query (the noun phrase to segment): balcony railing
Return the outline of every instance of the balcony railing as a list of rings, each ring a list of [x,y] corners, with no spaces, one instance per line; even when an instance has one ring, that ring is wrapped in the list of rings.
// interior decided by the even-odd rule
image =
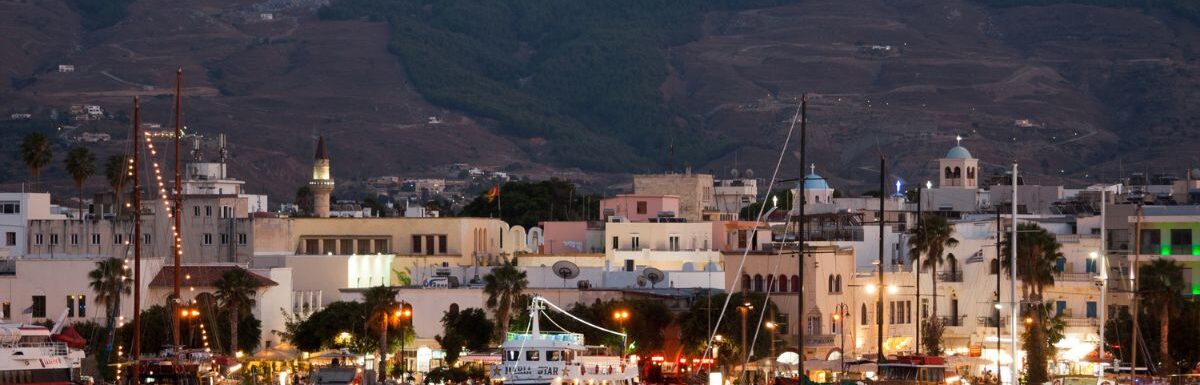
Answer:
[[[943,326],[965,326],[966,315],[960,315],[956,317],[954,316],[938,316],[939,320],[942,322]]]
[[[963,271],[942,271],[937,274],[938,281],[943,282],[963,282]]]
[[[1078,273],[1058,272],[1054,272],[1054,280],[1057,282],[1087,282],[1095,280],[1097,276],[1097,273]]]
[[[805,346],[829,346],[833,345],[837,335],[835,334],[823,334],[821,335],[804,335]]]
[[[1099,320],[1095,318],[1064,317],[1063,320],[1065,325],[1069,327],[1099,327]]]
[[[981,316],[977,318],[977,326],[990,327],[1007,326],[1009,317],[1007,316],[996,317],[990,316]]]

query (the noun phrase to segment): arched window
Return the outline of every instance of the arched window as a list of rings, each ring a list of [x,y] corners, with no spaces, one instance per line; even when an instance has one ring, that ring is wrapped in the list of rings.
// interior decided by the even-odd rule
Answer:
[[[842,278],[840,274],[838,274],[835,278],[835,287],[837,292],[842,292]]]
[[[968,167],[967,170],[967,178],[970,179],[974,179],[975,177],[975,168],[973,167]]]
[[[954,171],[953,173],[954,178],[960,178],[961,176],[961,169],[958,167],[954,167]]]
[[[741,281],[742,281],[742,291],[745,292],[749,291],[751,288],[751,279],[749,275],[747,274],[743,274]]]
[[[771,292],[777,292],[777,287],[775,284],[773,275],[768,274],[766,277],[766,291]]]
[[[835,292],[834,280],[834,276],[829,274],[828,279],[827,286],[828,292]]]
[[[990,263],[990,269],[989,273],[994,275],[999,274],[1000,267],[998,259],[992,259]]]
[[[945,169],[944,174],[945,172],[945,178],[952,178],[953,176],[953,174],[951,168],[947,166]]]
[[[757,292],[762,292],[764,287],[763,284],[763,279],[762,275],[758,274],[757,273],[754,277],[754,291]]]
[[[797,275],[792,275],[791,278],[791,292],[795,293],[799,293],[801,288],[800,289],[799,276]]]
[[[778,291],[781,292],[787,292],[788,290],[788,280],[787,276],[781,274],[781,275],[778,276],[778,286],[779,284]]]
[[[867,309],[865,305],[865,303],[864,302],[861,306],[860,311],[860,324],[862,325],[866,325],[868,324],[868,320]]]

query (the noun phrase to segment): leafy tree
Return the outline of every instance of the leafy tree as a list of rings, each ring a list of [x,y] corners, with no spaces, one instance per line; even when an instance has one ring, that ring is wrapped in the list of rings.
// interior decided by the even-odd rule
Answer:
[[[763,211],[764,213],[770,208],[774,201],[774,198],[778,198],[778,210],[791,210],[793,206],[792,193],[788,190],[776,190],[769,193],[766,199],[752,203],[739,211],[739,218],[743,220],[755,220],[763,204],[768,205],[768,209]]]
[[[238,334],[238,327],[243,319],[249,316],[256,301],[255,297],[259,284],[249,271],[240,267],[236,267],[223,273],[219,279],[213,283],[216,289],[215,296],[223,313],[229,317],[230,343],[230,353],[235,352],[240,340]]]
[[[1052,234],[1035,224],[1022,224],[1018,226],[1017,259],[1017,276],[1022,282],[1022,303],[1042,303],[1044,287],[1054,285],[1054,267],[1058,259],[1062,257],[1061,246]],[[1026,371],[1029,383],[1041,383],[1047,381],[1046,360],[1049,355],[1042,344],[1033,344],[1027,352]],[[1045,311],[1032,313],[1030,319],[1031,323],[1028,327],[1033,341],[1045,341],[1048,337],[1043,326]],[[1007,274],[1011,268],[1011,251],[1013,246],[1010,232],[1002,244],[1001,265]]]
[[[40,132],[31,132],[25,136],[20,146],[21,157],[34,180],[35,189],[40,187],[39,175],[41,171],[50,161],[53,155],[49,138],[44,134]]]
[[[484,293],[488,295],[485,304],[487,308],[493,312],[494,317],[499,325],[498,338],[502,340],[504,335],[510,330],[509,326],[512,319],[515,302],[524,292],[528,285],[528,280],[525,271],[519,270],[513,261],[506,261],[503,265],[493,268],[491,272],[484,277],[485,286]]]
[[[294,201],[298,208],[299,212],[295,214],[299,216],[309,216],[313,215],[314,209],[314,195],[308,185],[303,185],[297,191],[295,201]]]
[[[495,324],[487,318],[487,314],[483,309],[473,308],[464,309],[460,311],[454,308],[445,312],[442,320],[443,334],[435,337],[445,352],[447,364],[452,366],[457,362],[461,349],[465,347],[469,351],[481,351],[487,349],[492,338],[495,334]]]
[[[504,183],[499,189],[500,197],[495,200],[489,198],[486,191],[493,186],[486,186],[481,194],[461,209],[460,215],[478,217],[497,217],[513,225],[521,225],[527,228],[535,226],[541,221],[562,220],[584,220],[584,213],[597,213],[600,197],[593,195],[589,196],[581,195],[573,183],[555,178],[536,182],[527,182],[521,181]]]
[[[79,201],[79,217],[82,221],[84,217],[83,210],[83,195],[82,191],[83,185],[88,178],[95,174],[96,170],[95,165],[96,158],[86,147],[75,147],[69,151],[65,160],[65,166],[66,170],[71,176],[77,188]]]
[[[363,294],[364,302],[369,310],[368,319],[369,328],[379,333],[381,337],[378,339],[379,345],[379,356],[382,357],[388,352],[388,345],[387,332],[389,328],[389,324],[390,316],[399,308],[399,304],[396,300],[397,291],[394,287],[381,285],[367,289]],[[380,381],[384,380],[386,375],[386,370],[378,371]]]
[[[941,343],[945,325],[940,318],[929,318],[922,322],[921,331],[921,338],[920,342],[924,347],[927,355],[941,355],[943,351]]]
[[[717,327],[717,334],[721,336],[721,341],[714,341],[719,347],[717,361],[720,365],[740,364],[741,354],[741,324],[737,307],[741,304],[748,302],[755,307],[747,316],[747,338],[753,338],[759,327],[757,323],[764,304],[769,307],[768,314],[779,314],[778,309],[773,302],[767,302],[764,293],[751,293],[737,292],[727,295],[732,296],[724,319],[718,327],[716,320],[722,311],[721,307],[725,302],[727,294],[717,293],[707,296],[699,296],[693,299],[689,310],[677,316],[681,333],[681,343],[689,356],[702,354],[712,334],[710,324]],[[766,357],[770,348],[770,333],[762,330],[758,334],[751,357]],[[746,342],[747,347],[751,347],[751,341]],[[763,322],[771,320],[764,317]],[[791,329],[795,325],[786,325]]]
[[[938,318],[937,295],[937,275],[940,264],[946,261],[943,257],[944,249],[958,246],[958,240],[953,237],[954,229],[944,217],[932,214],[927,214],[921,224],[912,230],[913,236],[909,238],[910,253],[918,257],[922,254],[926,255],[925,260],[921,265],[922,269],[931,269],[933,301],[932,307],[933,318]],[[933,351],[941,351],[940,347]]]
[[[621,300],[597,301],[590,304],[576,303],[570,309],[571,314],[593,324],[602,326],[610,330],[619,331],[623,329],[627,336],[626,353],[660,350],[665,345],[665,337],[663,331],[671,325],[674,319],[670,310],[660,301],[636,299]],[[582,333],[589,344],[599,343],[611,347],[616,351],[620,348],[622,341],[620,337],[588,326],[564,315],[552,313],[548,315],[558,324],[571,331]],[[615,311],[628,311],[630,315],[629,319],[622,322],[612,319]]]
[[[168,309],[161,305],[154,305],[143,310],[140,317],[140,349],[142,353],[152,354],[171,344],[170,332],[171,319]],[[131,351],[134,323],[127,321],[117,332],[119,344],[125,348],[125,354],[130,355]]]
[[[1163,363],[1163,371],[1167,374],[1175,374],[1178,370],[1175,360],[1171,356],[1169,348],[1170,326],[1171,316],[1181,310],[1184,300],[1182,295],[1185,285],[1182,266],[1174,261],[1166,258],[1158,258],[1147,265],[1139,266],[1138,294],[1147,310],[1157,312],[1159,327],[1159,351],[1158,360]]]
[[[97,358],[102,367],[106,367],[110,351],[107,342],[110,334],[114,328],[115,319],[119,310],[120,297],[130,295],[132,291],[132,277],[130,277],[123,261],[117,258],[109,258],[95,262],[96,268],[88,273],[89,285],[94,294],[94,302],[105,307],[105,349],[101,350]]]
[[[1055,344],[1063,339],[1066,326],[1062,313],[1053,314],[1054,305],[1052,302],[1038,303],[1028,306],[1021,312],[1026,322],[1021,338],[1022,348],[1028,353],[1025,365],[1025,373],[1029,380],[1048,377],[1048,361],[1057,354]]]
[[[377,328],[369,322],[371,305],[361,302],[339,301],[332,303],[298,323],[291,334],[290,341],[303,351],[315,351],[328,348],[346,348],[358,354],[364,354],[376,351],[378,347],[380,334]],[[402,327],[393,322],[388,330],[396,333],[389,333],[390,346],[397,346],[400,339],[411,340],[413,335],[411,322],[405,322]],[[343,332],[351,338],[341,339]]]

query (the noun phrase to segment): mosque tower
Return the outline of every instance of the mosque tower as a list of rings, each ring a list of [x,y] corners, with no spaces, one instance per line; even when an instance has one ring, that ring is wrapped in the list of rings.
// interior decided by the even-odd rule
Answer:
[[[323,138],[319,136],[314,158],[312,179],[309,181],[308,185],[313,197],[313,209],[316,216],[322,218],[327,218],[330,214],[330,197],[331,193],[334,189],[335,183],[330,173],[330,163]]]

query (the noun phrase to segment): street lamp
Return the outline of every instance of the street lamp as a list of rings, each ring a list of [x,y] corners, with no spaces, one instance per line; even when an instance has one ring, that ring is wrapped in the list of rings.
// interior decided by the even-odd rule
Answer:
[[[745,366],[748,361],[749,354],[746,343],[747,337],[747,317],[749,313],[753,309],[753,305],[749,302],[745,302],[737,308],[741,314],[741,341],[742,359],[740,364],[742,367],[740,379],[742,384],[746,384],[746,373]]]
[[[626,333],[625,332],[624,322],[629,319],[630,313],[628,310],[621,309],[613,311],[613,318],[618,324],[620,328],[622,333]],[[623,359],[625,357],[625,353],[626,345],[623,338],[621,345],[620,351],[620,355]]]
[[[773,371],[774,361],[776,357],[775,342],[775,332],[778,325],[772,321],[768,321],[763,325],[768,331],[770,340],[769,349],[767,378],[769,383],[774,378]]]
[[[399,353],[400,363],[400,372],[401,382],[405,381],[406,366],[405,349],[406,334],[404,330],[404,325],[403,321],[406,319],[411,320],[413,316],[413,309],[412,305],[406,302],[403,302],[395,313],[400,331],[401,335],[401,348]]]

